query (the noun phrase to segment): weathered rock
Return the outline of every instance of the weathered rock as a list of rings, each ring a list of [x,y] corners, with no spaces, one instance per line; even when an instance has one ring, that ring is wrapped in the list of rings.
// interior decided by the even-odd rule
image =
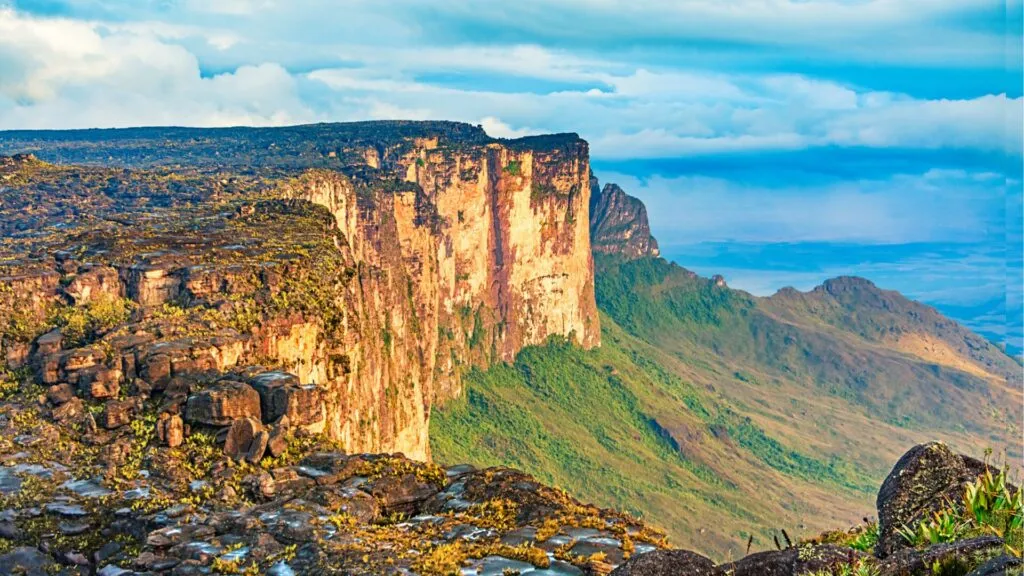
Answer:
[[[57,328],[37,338],[35,345],[34,357],[41,358],[50,356],[60,352],[62,347],[63,339],[61,330]]]
[[[268,450],[272,457],[278,457],[285,452],[288,446],[288,429],[290,424],[286,415],[271,427],[268,442]]]
[[[380,513],[380,508],[376,499],[361,490],[334,485],[318,487],[311,495],[310,499],[336,514],[343,514],[361,523],[371,523],[377,519]]]
[[[121,296],[122,288],[118,274],[114,268],[105,266],[97,266],[76,275],[64,289],[64,293],[72,299],[77,306],[85,305],[100,298],[115,298]]]
[[[77,372],[77,384],[79,390],[86,399],[103,400],[117,397],[120,391],[120,385],[122,378],[122,372],[118,369],[108,368],[100,365],[87,367]]]
[[[135,402],[131,401],[108,401],[105,405],[98,422],[99,425],[109,430],[115,429],[128,424],[131,420],[136,408]]]
[[[138,369],[139,376],[152,385],[154,390],[163,390],[171,378],[171,360],[166,354],[152,354],[143,359],[139,364]]]
[[[270,372],[256,376],[252,381],[252,385],[260,395],[262,415],[264,422],[274,422],[284,416],[288,416],[291,426],[306,426],[320,422],[325,418],[322,391],[315,386],[299,386],[297,377],[286,373]]]
[[[254,436],[249,446],[245,455],[245,459],[251,463],[258,463],[263,457],[267,449],[269,440],[269,433],[265,430],[260,430]]]
[[[65,383],[50,386],[47,391],[47,397],[50,402],[55,405],[60,405],[69,401],[75,397],[74,389],[69,385]]]
[[[719,566],[728,576],[800,576],[823,571],[827,572],[838,565],[851,565],[864,555],[851,549],[828,545],[804,545],[783,550],[771,551],[752,554],[736,562]]]
[[[5,360],[8,367],[15,370],[23,367],[28,363],[30,348],[29,344],[6,339],[0,334],[0,348],[4,353],[3,359]]]
[[[75,421],[85,414],[85,407],[83,401],[77,397],[73,397],[68,401],[55,408],[52,413],[53,418],[58,422],[67,423]]]
[[[713,561],[696,553],[682,550],[658,550],[647,553],[638,554],[611,572],[612,576],[724,576],[725,572],[717,568]]]
[[[11,576],[15,575],[32,576],[51,576],[57,567],[52,558],[35,548],[19,547],[4,555],[0,556],[0,576]]]
[[[260,420],[261,412],[259,395],[253,388],[246,384],[238,382],[227,382],[189,397],[186,406],[186,419],[191,422],[215,426],[223,426],[231,424],[235,419],[250,418]]]
[[[179,446],[184,442],[184,423],[180,416],[164,412],[160,416],[156,424],[157,436],[160,441],[165,445],[172,448]]]
[[[245,458],[249,453],[256,436],[263,431],[261,423],[257,420],[253,418],[241,418],[234,421],[228,431],[225,442],[224,453],[231,458],[238,460]],[[262,447],[264,451],[266,449],[265,438]]]
[[[440,488],[434,484],[419,479],[416,474],[411,473],[398,476],[385,476],[369,483],[363,488],[378,500],[385,515],[394,513],[409,514],[416,513],[421,504],[439,492]]]
[[[879,538],[875,553],[882,558],[910,545],[898,531],[905,526],[913,526],[927,515],[944,507],[951,498],[955,499],[969,475],[963,460],[944,444],[936,442],[915,446],[900,459],[881,486],[877,499]]]
[[[901,576],[907,574],[931,574],[933,566],[937,563],[949,569],[951,573],[965,574],[974,568],[983,565],[990,560],[1005,553],[1003,540],[994,536],[983,537],[946,544],[935,545],[923,550],[907,548],[894,552],[880,563],[879,568],[881,576]],[[953,570],[954,565],[958,570]]]
[[[1005,553],[1004,555],[994,558],[985,563],[974,570],[966,576],[1007,576],[1011,574],[1015,574],[1019,575],[1023,572],[1022,567],[1024,564],[1021,559]]]

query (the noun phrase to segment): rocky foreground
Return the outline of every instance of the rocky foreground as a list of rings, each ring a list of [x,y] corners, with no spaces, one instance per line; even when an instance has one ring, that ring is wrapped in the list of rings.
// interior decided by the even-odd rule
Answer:
[[[969,574],[973,576],[1020,573],[1020,532],[966,534],[960,541],[916,548],[900,531],[953,502],[987,470],[986,464],[952,453],[943,443],[915,447],[899,462],[879,492],[878,542],[866,552],[855,549],[874,528],[864,527],[794,544],[784,534],[778,550],[756,553],[734,563],[719,565],[694,553],[671,549],[661,533],[626,515],[589,506],[518,471],[503,468],[478,470],[466,465],[447,468],[411,461],[400,455],[344,454],[325,438],[288,425],[286,412],[270,430],[244,414],[273,399],[259,383],[271,377],[262,373],[252,382],[216,383],[207,393],[193,396],[183,409],[222,418],[220,426],[184,424],[177,414],[150,417],[159,398],[136,398],[131,417],[122,417],[118,400],[93,411],[63,396],[60,385],[47,390],[24,380],[0,406],[0,574],[260,574],[581,575],[714,575]]]

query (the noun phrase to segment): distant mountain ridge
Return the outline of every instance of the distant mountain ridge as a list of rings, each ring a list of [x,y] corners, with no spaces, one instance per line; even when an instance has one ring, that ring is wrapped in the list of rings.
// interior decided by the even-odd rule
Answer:
[[[906,444],[942,438],[966,453],[981,453],[989,447],[1010,462],[1020,461],[1021,367],[999,348],[930,308],[858,277],[837,277],[806,293],[787,288],[763,299],[728,287],[721,278],[705,278],[651,254],[626,240],[650,234],[634,198],[592,212],[596,293],[602,328],[602,348],[587,353],[556,342],[526,349],[512,366],[472,372],[467,378],[466,397],[435,412],[431,430],[432,449],[438,460],[512,464],[601,505],[624,508],[668,529],[674,543],[721,557],[742,557],[748,539],[768,548],[779,527],[800,535],[858,522],[874,510],[872,485],[879,483]],[[601,242],[601,222],[622,222],[608,242]],[[604,187],[617,196],[626,193],[611,185]]]

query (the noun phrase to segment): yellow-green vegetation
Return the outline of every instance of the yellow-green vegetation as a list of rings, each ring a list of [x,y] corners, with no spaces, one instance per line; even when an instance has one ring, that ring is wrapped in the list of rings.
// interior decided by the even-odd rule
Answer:
[[[90,343],[103,333],[126,322],[135,308],[135,304],[130,300],[124,298],[101,296],[83,306],[59,306],[54,309],[48,324],[54,327],[59,327],[67,347],[71,348],[83,346]]]
[[[923,520],[916,526],[900,528],[900,532],[908,541],[916,546],[923,546],[951,542],[982,535],[994,535],[1004,539],[1008,552],[1020,558],[1024,549],[1024,500],[1021,489],[1011,490],[1007,481],[1008,468],[1004,468],[995,473],[989,468],[974,482],[965,487],[960,503],[948,502],[946,506]]]
[[[20,387],[19,380],[16,374],[9,370],[5,365],[0,368],[0,402],[14,397],[18,392]]]
[[[424,576],[458,576],[462,573],[461,568],[467,559],[477,559],[495,555],[528,563],[542,569],[550,568],[550,561],[546,553],[541,549],[528,544],[513,546],[502,544],[479,544],[458,541],[439,545],[423,555],[423,558],[414,563],[414,569]]]
[[[364,476],[372,480],[386,475],[391,476],[400,476],[408,474],[413,474],[422,482],[434,484],[439,487],[444,487],[447,481],[444,469],[433,463],[420,463],[409,460],[391,457],[383,457],[372,461],[365,461],[356,470],[357,475]]]
[[[832,570],[825,570],[811,573],[807,576],[878,576],[880,570],[870,561],[859,561],[852,564],[841,565]]]
[[[601,317],[602,346],[585,352],[558,340],[522,351],[514,363],[466,373],[463,397],[438,408],[431,416],[431,451],[438,462],[513,466],[591,502],[628,511],[668,530],[674,544],[720,558],[743,556],[750,536],[753,550],[772,548],[772,537],[781,527],[804,538],[856,522],[874,511],[876,490],[907,446],[940,436],[962,453],[977,453],[993,441],[1016,456],[1021,447],[985,407],[936,419],[930,406],[945,394],[955,394],[973,376],[937,371],[820,320],[798,305],[785,318],[778,302],[771,304],[695,276],[663,260],[645,259],[627,262],[597,255],[596,288]],[[873,546],[874,529],[848,537],[847,543],[865,551]],[[1012,400],[992,387],[993,402],[1002,414]],[[876,323],[890,321],[874,311]],[[867,358],[880,358],[884,371]],[[694,522],[693,518],[714,518],[714,522]]]
[[[142,468],[151,443],[155,435],[156,414],[151,412],[137,416],[131,421],[130,425],[132,440],[129,453],[119,468],[117,480],[129,482],[137,478]]]
[[[872,553],[878,541],[879,535],[877,522],[870,522],[864,525],[853,528],[847,531],[828,531],[814,538],[802,541],[803,543],[830,544],[852,548],[861,552]]]

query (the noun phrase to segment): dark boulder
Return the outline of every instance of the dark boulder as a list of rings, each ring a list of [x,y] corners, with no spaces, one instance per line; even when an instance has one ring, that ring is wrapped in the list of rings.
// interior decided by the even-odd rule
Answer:
[[[224,426],[229,425],[235,420],[245,418],[252,418],[259,421],[261,416],[260,396],[253,388],[246,384],[238,382],[227,382],[189,397],[186,406],[186,419],[191,422],[214,426]]]
[[[297,376],[282,372],[267,372],[255,376],[251,381],[252,386],[260,395],[263,420],[267,423],[276,421],[286,415],[293,426],[305,426],[317,423],[323,420],[325,416],[321,390],[315,386],[300,386]]]
[[[416,514],[423,503],[441,490],[437,485],[419,479],[415,473],[411,473],[398,476],[385,476],[369,482],[361,488],[367,491],[379,501],[383,514],[390,514],[397,513],[409,515]]]
[[[48,576],[57,572],[58,565],[47,555],[35,548],[19,547],[4,555],[0,556],[0,576],[16,575],[33,576]]]
[[[105,404],[98,420],[99,425],[109,430],[113,430],[130,423],[137,407],[136,403],[130,400],[124,401],[111,400]]]
[[[714,562],[707,558],[696,553],[682,550],[658,550],[634,556],[611,572],[611,576],[725,576],[725,572],[715,566]]]
[[[980,566],[967,576],[1005,576],[1011,574],[1020,574],[1024,573],[1024,561],[1011,555],[1003,555],[992,559]]]
[[[1003,554],[1005,550],[1003,539],[993,536],[986,536],[978,538],[965,540],[949,544],[939,544],[923,550],[908,548],[896,552],[881,562],[879,569],[881,576],[898,576],[918,574],[932,574],[932,569],[936,564],[952,573],[966,574],[971,570],[984,564],[990,560]]]
[[[253,444],[258,441],[257,437],[263,432],[262,425],[258,420],[251,418],[241,418],[234,421],[227,434],[224,449],[226,455],[236,460],[247,459],[253,450]],[[264,437],[261,449],[266,450],[266,438]],[[261,452],[258,457],[263,457]]]
[[[157,436],[161,443],[169,447],[174,448],[180,446],[184,441],[184,423],[179,415],[165,412],[160,415],[156,425]]]
[[[928,515],[945,507],[949,501],[957,498],[970,474],[962,458],[954,453],[943,443],[934,442],[915,446],[900,459],[883,483],[877,498],[879,525],[879,539],[875,553],[882,558],[910,545],[898,531],[905,526],[912,527]]]
[[[863,558],[862,554],[851,549],[828,545],[804,545],[783,550],[763,552],[750,555],[734,563],[723,565],[719,567],[730,576],[795,576],[824,571],[827,572],[837,567],[853,565]]]

